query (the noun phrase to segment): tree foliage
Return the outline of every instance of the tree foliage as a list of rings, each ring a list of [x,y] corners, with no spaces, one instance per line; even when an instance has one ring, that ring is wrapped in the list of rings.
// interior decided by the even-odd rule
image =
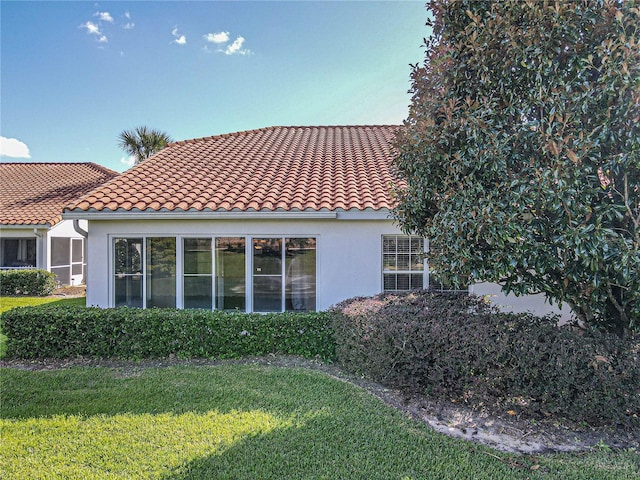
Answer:
[[[145,126],[139,126],[132,130],[125,130],[120,133],[118,137],[118,146],[135,159],[136,164],[141,162],[155,153],[163,149],[169,143],[173,141],[167,133],[154,129],[149,128]]]
[[[430,239],[430,261],[439,272],[448,272],[450,282],[489,281],[501,283],[505,291],[518,294],[543,293],[552,301],[568,303],[581,321],[623,334],[640,327],[640,233],[640,12],[637,0],[523,1],[433,0],[428,3],[433,34],[425,43],[425,63],[413,66],[410,114],[396,140],[398,171],[407,184],[397,190],[399,204],[394,214],[405,230],[421,233]]]

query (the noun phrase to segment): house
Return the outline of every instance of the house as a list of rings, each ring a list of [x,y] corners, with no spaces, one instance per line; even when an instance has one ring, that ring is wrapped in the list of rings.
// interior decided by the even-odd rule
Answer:
[[[4,163],[0,164],[0,269],[31,268],[46,269],[56,274],[58,282],[63,285],[75,285],[83,282],[85,273],[84,236],[87,226],[87,221],[78,221],[74,229],[74,220],[62,220],[62,212],[65,205],[115,177],[118,173],[93,163]]]
[[[171,143],[163,150],[65,208],[63,218],[89,221],[87,304],[103,307],[119,306],[235,309],[258,312],[322,310],[349,297],[428,287],[430,282],[425,254],[427,243],[423,238],[405,235],[389,216],[394,203],[391,186],[397,182],[392,164],[393,154],[390,144],[398,126],[328,126],[272,127]]]

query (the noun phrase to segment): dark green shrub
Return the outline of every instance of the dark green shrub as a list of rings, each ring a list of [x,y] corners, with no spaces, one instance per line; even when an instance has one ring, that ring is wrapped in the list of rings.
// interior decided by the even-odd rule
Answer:
[[[383,295],[371,298],[360,298],[344,302],[332,310],[337,360],[349,369],[391,386],[466,403],[472,406],[490,405],[503,411],[510,410],[525,412],[535,417],[554,415],[593,425],[606,424],[639,425],[640,407],[640,361],[637,343],[594,331],[579,331],[569,326],[559,327],[555,318],[499,313],[478,297],[413,292],[405,295]]]
[[[112,309],[69,307],[55,307],[45,306],[16,308],[2,314],[2,330],[7,336],[7,358],[36,358],[43,357],[62,358],[80,356],[99,358],[124,358],[133,359],[175,356],[181,358],[235,358],[243,356],[275,354],[292,354],[307,357],[318,356],[326,360],[333,359],[335,351],[328,313],[301,313],[248,314],[237,312],[194,310],[116,308]]]
[[[46,296],[52,294],[56,286],[55,274],[45,270],[35,269],[21,269],[19,270],[4,270],[0,271],[0,295],[5,296]]]

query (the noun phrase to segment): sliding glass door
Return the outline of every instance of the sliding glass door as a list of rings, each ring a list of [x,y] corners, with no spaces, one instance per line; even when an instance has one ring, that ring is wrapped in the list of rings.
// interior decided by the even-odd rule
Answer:
[[[312,238],[253,238],[253,310],[257,312],[288,311],[314,311],[316,304],[316,240]]]

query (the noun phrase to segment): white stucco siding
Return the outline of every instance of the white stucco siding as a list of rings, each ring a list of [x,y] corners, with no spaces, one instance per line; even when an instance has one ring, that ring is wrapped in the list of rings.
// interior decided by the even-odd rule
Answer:
[[[252,237],[271,237],[275,236],[294,237],[315,237],[317,241],[317,280],[316,309],[324,310],[341,301],[356,296],[369,296],[382,292],[382,235],[403,234],[390,220],[352,219],[302,219],[274,220],[252,219],[245,220],[207,219],[203,220],[114,220],[108,221],[90,220],[87,263],[87,306],[113,307],[112,266],[113,239],[120,237],[130,238],[155,236],[192,237],[204,236],[231,237],[239,236]],[[570,309],[566,307],[561,310],[554,305],[549,305],[541,295],[518,297],[501,293],[499,285],[486,283],[472,285],[470,291],[478,295],[488,295],[492,302],[500,306],[503,311],[518,312],[530,311],[537,314],[558,313],[565,322],[571,317]],[[182,289],[178,284],[176,291],[179,297]],[[248,253],[252,247],[247,243]],[[182,269],[178,266],[178,276]]]
[[[556,304],[551,305],[545,298],[543,294],[519,296],[512,294],[506,294],[501,291],[500,285],[492,283],[479,283],[472,286],[470,290],[473,294],[480,296],[487,296],[491,302],[499,306],[501,310],[505,312],[522,313],[529,312],[541,316],[548,314],[556,314],[560,316],[561,323],[565,323],[572,319],[572,313],[570,308],[566,305],[559,306]]]
[[[382,234],[401,234],[390,220],[344,220],[326,219],[304,220],[167,220],[105,221],[91,220],[89,226],[87,288],[87,305],[112,307],[111,260],[112,239],[119,237],[158,236],[215,236],[222,237],[245,236],[255,237],[268,236],[317,237],[317,309],[323,310],[344,299],[360,295],[372,295],[382,291],[382,265],[381,250]]]

